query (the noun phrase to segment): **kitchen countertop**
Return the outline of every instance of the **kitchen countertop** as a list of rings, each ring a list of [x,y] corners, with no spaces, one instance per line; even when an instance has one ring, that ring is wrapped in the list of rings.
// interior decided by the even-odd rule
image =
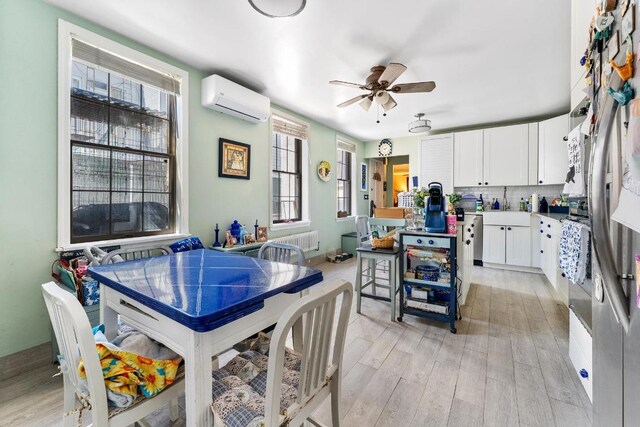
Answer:
[[[465,216],[480,216],[484,213],[506,213],[519,212],[526,213],[539,216],[539,217],[548,218],[559,221],[566,218],[568,214],[566,213],[542,213],[538,212],[534,213],[530,212],[526,212],[515,210],[501,211],[503,210],[488,210],[490,211],[476,212],[465,212]]]

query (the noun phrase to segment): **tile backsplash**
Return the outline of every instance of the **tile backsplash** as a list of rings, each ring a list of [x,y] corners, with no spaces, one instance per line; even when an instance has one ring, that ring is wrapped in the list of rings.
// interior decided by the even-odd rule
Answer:
[[[506,197],[512,210],[518,210],[520,199],[526,200],[534,193],[538,193],[540,201],[544,195],[550,204],[553,198],[560,197],[563,189],[563,184],[558,185],[530,186],[506,186],[507,190]],[[481,193],[485,202],[491,202],[497,198],[502,206],[503,201],[504,187],[456,187],[454,192],[464,194],[473,194],[477,199]]]

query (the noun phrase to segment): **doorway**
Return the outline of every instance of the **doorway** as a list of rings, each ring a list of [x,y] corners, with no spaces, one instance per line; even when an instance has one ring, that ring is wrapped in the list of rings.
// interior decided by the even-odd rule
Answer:
[[[395,156],[385,158],[385,175],[384,202],[383,206],[388,207],[398,207],[398,193],[408,191],[409,187],[409,155],[404,156]]]

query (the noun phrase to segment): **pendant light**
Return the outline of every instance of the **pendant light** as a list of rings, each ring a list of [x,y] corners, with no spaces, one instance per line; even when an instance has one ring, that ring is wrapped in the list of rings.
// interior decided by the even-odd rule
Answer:
[[[306,0],[248,0],[252,7],[261,14],[271,18],[279,18],[292,17],[297,15],[306,7]]]
[[[426,115],[423,113],[419,113],[414,116],[417,118],[415,121],[409,123],[408,128],[409,133],[419,133],[426,132],[431,130],[431,124],[430,120],[425,119],[421,118]]]

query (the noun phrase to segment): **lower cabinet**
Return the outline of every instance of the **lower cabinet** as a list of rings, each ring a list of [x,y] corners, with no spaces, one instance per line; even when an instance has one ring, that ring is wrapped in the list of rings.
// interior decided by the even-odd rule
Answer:
[[[516,226],[506,226],[506,264],[509,265],[531,267],[531,242],[530,227]]]
[[[546,218],[540,219],[540,246],[541,250],[540,259],[540,266],[549,281],[557,292],[562,302],[568,306],[568,281],[559,268],[559,257],[558,250],[562,231],[560,222],[554,219]]]
[[[483,228],[483,262],[488,263],[531,267],[531,238],[530,227],[523,226],[499,225],[485,225]]]
[[[505,240],[506,232],[506,226],[490,225],[485,225],[483,228],[483,263],[505,264],[506,256],[506,244]]]

